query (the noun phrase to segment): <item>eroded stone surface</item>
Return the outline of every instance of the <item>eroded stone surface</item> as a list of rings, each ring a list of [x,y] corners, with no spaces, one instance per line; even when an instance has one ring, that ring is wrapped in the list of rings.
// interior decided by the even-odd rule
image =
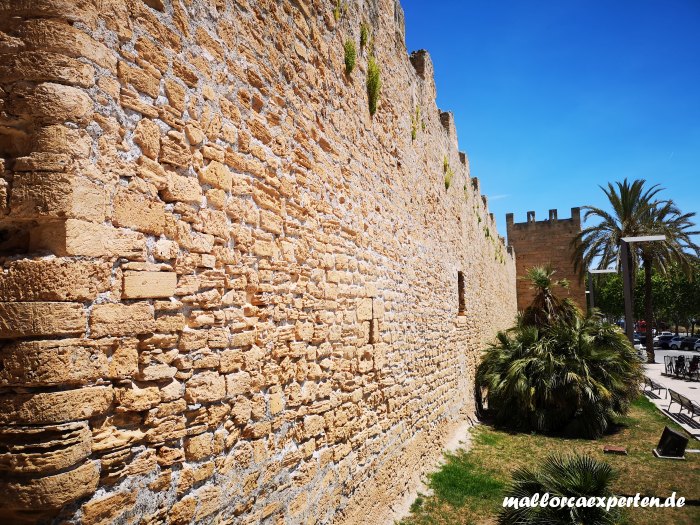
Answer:
[[[111,387],[87,387],[79,389],[51,392],[21,393],[8,393],[0,394],[0,424],[48,424],[87,419],[105,412],[110,408],[113,398],[113,391]]]
[[[0,471],[27,474],[40,472],[45,473],[64,469],[73,466],[89,456],[92,450],[92,434],[86,422],[36,427],[12,426],[0,427]]]

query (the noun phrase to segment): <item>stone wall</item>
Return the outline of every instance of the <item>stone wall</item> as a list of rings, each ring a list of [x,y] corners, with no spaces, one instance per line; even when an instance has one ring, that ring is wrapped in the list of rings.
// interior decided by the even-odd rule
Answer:
[[[574,269],[571,242],[581,230],[580,208],[572,208],[570,219],[559,219],[557,209],[549,210],[549,219],[536,222],[534,211],[528,211],[527,222],[515,223],[512,212],[506,215],[508,243],[515,251],[517,282],[517,302],[519,311],[525,309],[533,301],[534,293],[529,282],[522,278],[531,267],[551,264],[556,271],[554,279],[568,279],[570,286],[569,291],[557,290],[560,295],[568,295],[585,313],[586,305],[585,283]]]
[[[406,54],[401,7],[392,0],[344,1],[335,18],[333,1],[161,0],[0,0],[0,515],[2,523],[379,523],[409,483],[433,464],[452,427],[473,413],[473,373],[482,343],[512,321],[515,313],[515,267],[458,146],[452,115],[437,110],[431,60],[426,52]],[[383,84],[377,113],[370,117],[365,82],[370,44],[374,49]],[[343,42],[352,38],[358,49],[357,68],[348,76],[344,74]],[[373,39],[359,50],[360,23],[368,23]],[[464,280],[464,313],[458,316],[458,271]]]

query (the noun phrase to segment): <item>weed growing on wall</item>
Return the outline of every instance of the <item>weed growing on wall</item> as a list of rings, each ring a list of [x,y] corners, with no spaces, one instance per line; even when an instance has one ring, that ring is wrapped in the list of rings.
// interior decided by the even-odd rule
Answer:
[[[338,22],[340,20],[342,12],[341,4],[340,0],[337,0],[336,4],[333,10],[334,21]]]
[[[363,22],[360,26],[360,48],[362,51],[366,47],[369,42],[370,34],[370,29],[367,23]]]
[[[370,115],[374,115],[376,112],[381,86],[380,69],[374,56],[370,56],[368,63],[367,74],[367,90]]]
[[[454,176],[454,172],[450,166],[448,161],[447,156],[444,156],[443,161],[443,172],[445,176],[444,181],[446,191],[450,187],[452,180]]]
[[[347,39],[344,44],[344,51],[345,71],[347,76],[350,76],[355,67],[356,61],[356,50],[354,42],[350,39]]]
[[[413,142],[417,138],[418,124],[420,121],[420,106],[416,105],[414,113],[411,117],[411,137]]]

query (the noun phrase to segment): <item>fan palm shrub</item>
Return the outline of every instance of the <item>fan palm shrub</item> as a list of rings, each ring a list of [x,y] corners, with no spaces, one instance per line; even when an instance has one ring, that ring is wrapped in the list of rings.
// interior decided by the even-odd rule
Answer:
[[[597,438],[607,431],[615,417],[626,413],[630,403],[637,397],[642,376],[641,365],[632,346],[618,327],[604,321],[598,316],[583,317],[579,310],[565,300],[558,299],[551,291],[551,271],[545,268],[530,272],[531,277],[542,278],[533,282],[538,289],[532,305],[523,314],[514,328],[498,333],[496,341],[488,347],[477,371],[477,386],[487,389],[489,409],[493,412],[496,424],[522,431],[535,431],[543,433],[561,433],[578,437]]]
[[[534,494],[549,494],[549,503],[554,498],[578,498],[606,497],[611,496],[610,485],[617,475],[609,464],[597,460],[589,456],[574,455],[569,457],[549,456],[538,470],[523,468],[514,472],[512,483],[506,494],[505,498],[527,498],[531,501]],[[499,515],[499,525],[539,525],[543,524],[556,525],[610,525],[619,523],[621,513],[615,508],[608,510],[604,507],[579,507],[543,506],[537,505],[528,507],[506,508]]]

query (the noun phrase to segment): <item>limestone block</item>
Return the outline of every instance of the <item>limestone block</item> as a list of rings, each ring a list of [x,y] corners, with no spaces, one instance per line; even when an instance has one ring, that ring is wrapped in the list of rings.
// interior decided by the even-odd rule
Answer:
[[[185,458],[189,461],[199,461],[212,455],[214,451],[214,435],[208,432],[184,439]]]
[[[304,417],[303,427],[304,437],[308,439],[309,438],[322,434],[324,432],[325,422],[324,417],[317,415],[312,415]]]
[[[162,467],[170,466],[174,464],[184,462],[185,458],[184,453],[181,449],[177,449],[165,446],[163,446],[158,449],[158,455],[157,460],[159,465]]]
[[[123,344],[118,339],[106,339],[96,340],[71,338],[54,341],[39,340],[35,341],[14,341],[0,347],[0,386],[37,386],[85,384],[106,376],[112,377],[116,375],[112,369],[121,357]]]
[[[36,133],[33,139],[33,149],[38,152],[62,153],[67,155],[71,158],[76,160],[89,157],[91,148],[91,139],[85,130],[74,129],[61,125],[48,125],[40,128]]]
[[[83,57],[111,71],[116,71],[116,60],[115,53],[109,49],[103,44],[95,40],[82,31],[63,20],[52,18],[27,19],[16,25],[16,34],[22,38],[26,46],[27,51],[32,50],[37,50],[75,57]],[[66,4],[72,9],[84,7],[85,2],[47,2],[55,5]],[[90,6],[89,12],[83,9],[81,13],[91,12],[94,16],[94,6]]]
[[[385,308],[384,307],[384,301],[380,299],[374,298],[373,301],[373,308],[374,318],[378,320],[384,319]]]
[[[0,83],[6,83],[13,82],[18,79],[25,81],[41,82],[46,81],[55,82],[61,84],[75,85],[88,88],[94,85],[95,77],[94,67],[64,55],[42,51],[26,51],[21,53],[0,54]]]
[[[215,485],[203,486],[194,493],[199,502],[195,518],[196,521],[200,521],[217,511],[220,507],[221,489]]]
[[[231,191],[232,183],[232,176],[228,168],[220,162],[216,161],[211,161],[207,167],[199,172],[199,179],[202,184],[206,184],[226,191]]]
[[[69,219],[63,222],[45,224],[31,231],[30,244],[31,249],[47,249],[59,256],[84,256],[93,257],[112,256],[143,259],[146,243],[143,234],[127,230],[116,229],[108,225],[92,223],[74,219]]]
[[[226,392],[229,397],[233,397],[239,395],[246,395],[250,394],[252,385],[250,373],[243,371],[235,373],[226,374]]]
[[[372,298],[363,298],[358,301],[357,314],[357,321],[368,321],[372,319]]]
[[[169,260],[173,259],[177,257],[179,252],[179,248],[176,242],[163,239],[157,241],[155,246],[154,253],[154,257],[159,260]]]
[[[157,124],[149,119],[145,118],[140,120],[134,131],[134,141],[141,149],[144,155],[154,160],[157,160],[160,150],[160,137],[161,131]]]
[[[163,200],[167,202],[174,202],[178,201],[196,204],[200,204],[202,199],[202,190],[198,180],[192,177],[181,176],[173,173],[168,173],[167,187],[162,193]]]
[[[0,5],[0,17],[9,19],[10,16],[27,17],[55,17],[61,19],[80,22],[90,25],[94,24],[97,13],[95,6],[90,2],[86,0],[4,0]]]
[[[173,296],[175,292],[177,277],[176,272],[158,272],[136,271],[128,271],[124,272],[122,298],[165,298]]]
[[[190,523],[194,516],[197,505],[197,499],[192,495],[188,495],[174,504],[169,514],[170,521],[175,525],[182,525]]]
[[[107,215],[108,198],[106,190],[96,183],[76,176],[70,173],[49,171],[43,172],[28,171],[15,174],[12,192],[9,203],[11,217],[18,219],[50,218],[55,219],[76,218],[99,222],[103,221]]]
[[[92,453],[92,434],[86,422],[78,422],[59,425],[39,426],[14,426],[0,427],[0,471],[15,473],[45,473],[68,468],[87,458]]]
[[[33,118],[43,123],[62,123],[66,121],[77,121],[90,115],[93,109],[93,103],[89,96],[83,91],[77,88],[54,83],[48,82],[29,87],[19,87],[14,90],[10,98],[9,111],[15,115]]]
[[[114,225],[123,227],[132,228],[145,233],[159,235],[164,232],[166,224],[165,204],[149,199],[143,196],[120,187],[114,197],[113,205],[114,209],[112,220]]]
[[[93,307],[90,318],[90,337],[97,338],[107,336],[134,335],[152,332],[155,326],[154,312],[152,306],[144,302],[129,305],[119,304],[100,304]]]
[[[121,338],[117,347],[113,352],[108,367],[107,377],[111,379],[121,379],[133,376],[138,372],[138,354],[137,345],[138,341],[135,339]]]
[[[184,110],[185,90],[178,82],[170,79],[165,79],[165,92],[171,106],[177,109],[181,114]],[[196,145],[196,142],[191,142],[191,144]]]
[[[185,135],[191,145],[198,145],[202,143],[205,138],[205,134],[203,132],[199,127],[192,124],[187,124],[185,127]]]
[[[4,512],[15,509],[59,509],[67,503],[78,500],[95,492],[99,479],[99,470],[98,463],[90,461],[74,469],[43,477],[26,479],[18,481],[0,479],[0,507]]]
[[[72,164],[72,160],[70,156],[62,153],[40,152],[33,151],[27,156],[20,157],[16,158],[13,166],[14,172],[64,172],[70,169]]]
[[[128,511],[135,505],[138,493],[134,491],[132,492],[121,492],[113,493],[103,497],[91,500],[82,507],[83,521],[92,525],[107,525],[113,523],[124,513]]]
[[[160,77],[136,66],[131,65],[123,61],[119,61],[118,66],[118,78],[122,84],[130,84],[140,92],[147,94],[152,98],[157,98],[160,88]]]
[[[147,410],[156,406],[160,403],[161,399],[159,388],[155,386],[140,385],[134,382],[130,382],[127,386],[122,386],[115,389],[116,411],[134,411],[138,412]]]
[[[166,443],[184,437],[187,433],[184,416],[171,416],[163,419],[155,426],[151,428],[146,432],[145,439],[147,443]]]
[[[51,392],[41,392],[25,394],[15,394],[9,393],[0,395],[0,424],[49,424],[88,419],[94,416],[102,414],[110,408],[113,398],[113,392],[112,387],[87,387],[80,389]]]
[[[246,332],[235,333],[231,335],[230,343],[232,347],[238,347],[249,346],[255,343],[256,335],[255,331],[244,331]]]
[[[161,150],[159,160],[165,163],[171,164],[178,167],[185,168],[189,166],[192,156],[188,146],[185,142],[185,137],[181,133],[170,131],[167,136],[162,138],[161,143]],[[178,201],[183,199],[174,199]]]
[[[75,335],[84,333],[86,325],[86,315],[82,304],[77,303],[44,302],[38,303],[22,302],[14,303],[0,303],[0,339],[9,338],[60,335]]]
[[[54,258],[50,259],[23,259],[7,262],[4,271],[0,272],[0,301],[85,301],[94,300],[98,294],[109,290],[110,284],[111,264],[100,261],[88,261],[63,258]]]
[[[206,371],[197,374],[190,378],[185,385],[185,399],[191,404],[213,402],[221,400],[226,396],[226,379],[216,372]]]
[[[137,162],[138,166],[136,169],[139,176],[154,186],[158,190],[164,190],[167,186],[167,173],[164,167],[158,163],[144,156],[140,156]]]

